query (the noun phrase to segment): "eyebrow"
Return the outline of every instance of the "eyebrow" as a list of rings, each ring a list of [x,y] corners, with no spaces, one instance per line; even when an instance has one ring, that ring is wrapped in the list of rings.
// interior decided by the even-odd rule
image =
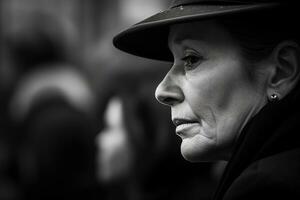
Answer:
[[[175,38],[173,41],[175,44],[180,44],[184,42],[182,41],[188,40],[193,38],[189,35],[187,34],[183,34],[185,35],[181,35]]]
[[[168,43],[168,47],[171,51],[171,42],[174,44],[178,45],[182,44],[185,40],[189,40],[186,38],[189,38],[188,34],[182,34],[184,35],[176,36],[174,40],[172,37],[172,42],[169,38]]]
[[[195,36],[197,35],[193,35],[189,33],[181,33],[183,34],[179,34],[179,35],[174,37],[175,39],[172,38],[172,42],[174,42],[174,44],[181,44],[185,41],[190,40],[196,40],[201,41],[202,39],[203,38],[199,35]],[[171,39],[170,41],[169,39],[168,43],[170,44]]]
[[[173,41],[172,39],[173,44],[185,47],[189,47],[190,49],[189,41],[194,40],[195,40],[194,38],[187,34],[183,34],[185,35],[182,35],[178,37],[176,37]],[[168,45],[168,47],[171,51],[171,43],[169,40]],[[197,41],[201,42],[201,39],[197,39]]]

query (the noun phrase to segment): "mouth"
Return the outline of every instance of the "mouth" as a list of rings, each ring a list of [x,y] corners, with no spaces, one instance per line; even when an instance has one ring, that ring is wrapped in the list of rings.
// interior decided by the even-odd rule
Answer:
[[[175,118],[171,121],[173,121],[173,123],[176,127],[182,125],[182,124],[186,124],[199,123],[195,120],[192,120],[179,118]]]
[[[176,118],[172,120],[174,124],[176,127],[176,134],[183,138],[190,137],[191,137],[198,133],[199,126],[199,122],[195,120],[191,120],[185,119]]]

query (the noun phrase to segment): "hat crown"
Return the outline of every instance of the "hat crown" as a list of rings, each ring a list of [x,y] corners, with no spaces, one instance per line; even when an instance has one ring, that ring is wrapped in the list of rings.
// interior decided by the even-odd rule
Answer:
[[[173,0],[171,6],[169,7],[177,7],[182,5],[193,4],[227,4],[231,5],[238,4],[246,4],[263,3],[269,3],[280,2],[280,0]]]
[[[168,46],[169,29],[171,25],[181,23],[219,18],[225,16],[233,16],[238,17],[247,13],[247,16],[252,17],[257,16],[256,13],[267,13],[271,15],[292,19],[293,22],[296,17],[289,15],[295,15],[298,13],[296,4],[297,0],[173,0],[169,8],[156,14],[151,16],[119,34],[114,38],[113,42],[116,47],[128,53],[147,58],[173,62],[173,56]],[[285,20],[278,20],[279,25],[286,22]]]

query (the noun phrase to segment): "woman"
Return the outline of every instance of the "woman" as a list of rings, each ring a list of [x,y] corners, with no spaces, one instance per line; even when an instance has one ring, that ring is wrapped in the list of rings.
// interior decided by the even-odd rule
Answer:
[[[299,36],[293,20],[298,16],[293,2],[285,3],[278,1],[249,1],[239,0],[235,1],[223,0],[175,0],[170,8],[151,17],[135,25],[114,38],[114,43],[116,47],[122,50],[139,56],[173,62],[173,65],[157,88],[156,97],[158,101],[171,107],[172,120],[176,127],[176,134],[182,138],[181,153],[189,161],[205,161],[228,160],[228,164],[213,199],[275,199],[292,197],[296,199],[300,197],[300,148],[298,125],[300,112],[298,102],[300,98],[299,83],[300,59]]]

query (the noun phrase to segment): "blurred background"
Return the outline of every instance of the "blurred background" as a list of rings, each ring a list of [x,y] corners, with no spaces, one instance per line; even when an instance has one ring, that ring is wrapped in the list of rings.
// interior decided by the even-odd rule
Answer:
[[[168,7],[170,0],[8,0],[0,0],[0,141],[0,200],[55,199],[155,200],[166,199],[210,199],[226,163],[190,163],[184,160],[180,153],[180,140],[175,134],[174,128],[171,122],[169,109],[157,103],[154,97],[155,88],[172,64],[135,57],[119,51],[112,46],[112,38],[119,32],[145,18]]]

